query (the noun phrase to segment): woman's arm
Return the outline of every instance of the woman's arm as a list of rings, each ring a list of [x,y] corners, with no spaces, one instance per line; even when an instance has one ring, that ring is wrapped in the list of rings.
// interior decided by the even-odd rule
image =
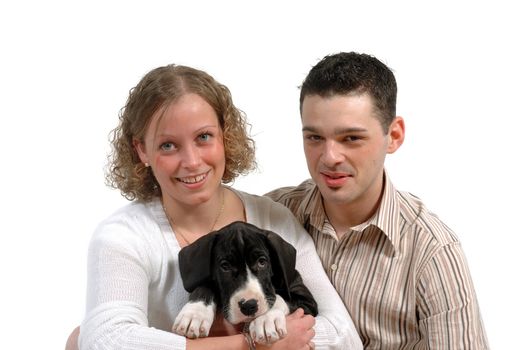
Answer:
[[[318,304],[318,308],[319,314],[316,318],[315,335],[314,342],[318,350],[323,349],[363,349],[362,343],[349,314],[340,297],[329,280],[322,266],[312,240],[310,236],[298,225],[302,233],[306,239],[301,239],[297,244],[297,269],[300,273],[306,286],[310,290]]]
[[[317,349],[362,349],[363,347],[358,334],[349,314],[340,297],[333,287],[324,270],[317,253],[313,241],[309,235],[298,222],[291,212],[277,203],[278,207],[272,211],[272,230],[281,235],[297,249],[296,267],[302,277],[304,283],[311,292],[318,304],[319,314],[316,319],[314,343]]]
[[[248,345],[243,335],[220,337],[211,337],[204,339],[188,339],[168,331],[164,331],[150,326],[148,318],[149,296],[149,285],[161,278],[157,260],[163,253],[153,242],[133,230],[141,230],[141,223],[129,223],[125,226],[120,222],[103,225],[94,235],[88,253],[88,294],[86,315],[80,330],[80,349],[131,349],[144,350],[205,349],[209,350],[218,349],[248,349]],[[277,346],[276,350],[285,349]]]
[[[149,299],[149,283],[158,277],[158,272],[152,261],[151,243],[137,232],[141,230],[142,223],[131,222],[126,218],[119,218],[105,223],[99,227],[92,238],[88,252],[87,302],[85,319],[81,325],[79,344],[81,350],[94,349],[129,349],[146,350],[185,349],[185,338],[172,333],[149,327],[148,315]]]
[[[159,255],[163,254],[157,246],[137,232],[148,232],[153,228],[139,223],[119,220],[104,223],[93,236],[88,255],[88,290],[86,315],[81,327],[80,342],[80,349],[136,349],[144,350],[185,349],[187,345],[191,347],[211,349],[214,344],[235,350],[244,344],[242,336],[189,340],[170,332],[150,327],[148,318],[149,298],[149,285],[159,280]],[[344,308],[344,317],[335,300],[340,300],[326,277],[310,238],[301,227],[293,225],[294,217],[290,216],[278,218],[283,223],[282,219],[290,223],[281,232],[291,232],[285,238],[296,246],[298,251],[297,267],[305,279],[306,284],[319,303],[320,316],[317,317],[315,342],[318,349],[331,348],[353,349],[350,345],[349,336],[351,330],[355,331]],[[302,327],[290,328],[303,322],[309,322],[310,317],[306,317],[294,321],[288,328],[299,330],[298,333],[293,332],[282,341],[276,343],[273,348],[277,350],[294,340],[307,345],[306,339],[310,339],[308,328],[301,332]],[[352,326],[342,326],[348,324]]]
[[[270,345],[265,345],[255,344],[258,350],[262,349],[269,350],[311,349],[310,345],[313,345],[312,340],[315,334],[313,328],[315,324],[315,318],[309,315],[304,315],[304,310],[300,308],[286,317],[287,333],[286,337]],[[242,339],[241,343],[242,347],[248,348],[248,341],[245,336],[241,334],[240,327],[233,326],[226,321],[222,316],[218,316],[215,321],[211,330],[211,334],[215,336],[219,335],[226,336],[238,335],[238,342]],[[215,349],[226,349],[224,348],[235,349],[231,347],[222,347],[217,340],[209,340],[212,338],[204,338],[196,340],[188,340],[188,345],[187,349],[192,349],[207,348],[208,350]],[[195,348],[193,346],[200,346]]]

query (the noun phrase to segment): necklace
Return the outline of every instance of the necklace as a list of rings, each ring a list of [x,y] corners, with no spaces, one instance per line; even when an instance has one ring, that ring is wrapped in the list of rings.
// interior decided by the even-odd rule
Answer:
[[[219,209],[215,219],[210,229],[209,228],[209,232],[213,231],[216,225],[224,210],[225,199],[225,195],[222,187],[221,205]],[[173,227],[175,228],[176,226],[175,222],[169,214],[164,205],[163,204],[163,209],[168,219],[172,226]],[[190,239],[187,239],[183,233],[178,230],[175,230],[175,233],[180,235],[183,240],[186,244],[186,245],[190,245],[191,244],[189,240]]]

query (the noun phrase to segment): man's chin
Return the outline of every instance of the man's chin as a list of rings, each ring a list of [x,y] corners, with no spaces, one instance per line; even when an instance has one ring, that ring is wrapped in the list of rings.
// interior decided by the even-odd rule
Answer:
[[[345,188],[343,187],[333,187],[325,186],[325,184],[323,188],[319,186],[323,199],[332,203],[342,203],[349,202],[349,201],[351,197],[351,192]]]

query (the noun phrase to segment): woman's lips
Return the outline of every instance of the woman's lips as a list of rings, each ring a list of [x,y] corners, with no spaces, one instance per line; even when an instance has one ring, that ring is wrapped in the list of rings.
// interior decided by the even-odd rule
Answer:
[[[202,173],[197,175],[181,177],[176,177],[175,180],[183,184],[188,187],[193,188],[201,186],[205,181],[209,174],[210,170],[208,172]]]
[[[193,184],[201,181],[205,179],[207,175],[207,173],[203,173],[205,174],[196,175],[196,176],[183,177],[175,178],[179,181],[188,184]]]

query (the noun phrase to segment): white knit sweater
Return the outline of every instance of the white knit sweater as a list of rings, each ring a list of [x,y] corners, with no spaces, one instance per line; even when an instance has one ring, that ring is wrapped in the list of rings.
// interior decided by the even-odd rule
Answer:
[[[188,294],[183,287],[178,265],[178,254],[180,248],[160,203],[157,199],[147,203],[133,202],[115,213],[99,225],[92,238],[88,254],[88,270],[86,315],[81,327],[79,343],[81,350],[94,349],[130,349],[145,350],[186,349],[185,338],[170,332],[174,319],[188,299]],[[316,321],[314,341],[317,349],[363,349],[358,334],[343,304],[327,278],[310,237],[286,208],[267,198],[233,190],[244,203],[247,221],[259,227],[276,232],[297,249],[297,268],[318,303],[319,311]]]

